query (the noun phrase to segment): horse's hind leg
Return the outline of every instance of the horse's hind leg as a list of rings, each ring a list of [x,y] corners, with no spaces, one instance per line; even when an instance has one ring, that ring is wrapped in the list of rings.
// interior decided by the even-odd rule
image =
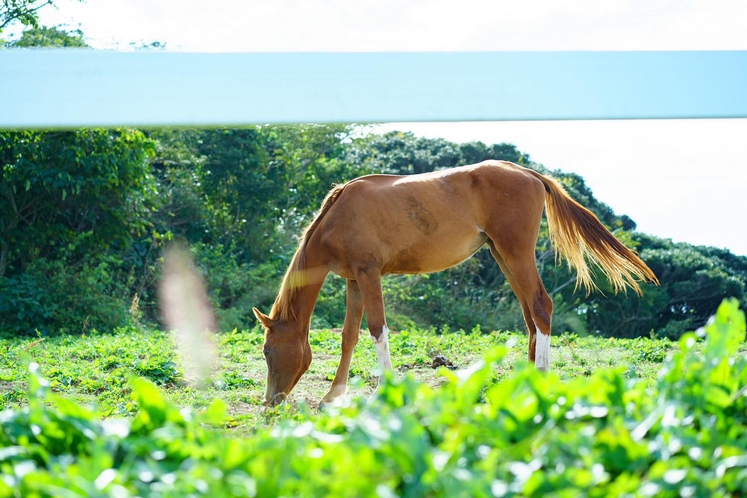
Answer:
[[[505,261],[495,247],[492,240],[488,240],[488,246],[492,255],[503,273],[506,277],[520,304],[527,329],[529,342],[529,361],[535,362],[536,344],[536,328],[533,321],[529,304],[525,298],[513,274],[506,265]]]
[[[534,361],[539,370],[549,370],[550,335],[551,331],[551,319],[553,306],[552,301],[545,289],[535,265],[534,252],[532,251],[531,258],[525,257],[513,260],[506,259],[506,263],[509,270],[514,276],[517,285],[521,290],[529,307],[533,323],[528,324],[530,328],[530,335],[529,354],[530,361]],[[534,325],[535,334],[531,333],[532,324]]]
[[[358,342],[363,311],[363,303],[358,285],[355,280],[347,280],[346,313],[342,333],[342,350],[340,362],[334,379],[331,388],[321,401],[321,405],[331,402],[346,393],[349,374],[350,365],[355,346]]]
[[[534,248],[536,236],[531,241],[522,245],[516,244],[517,240],[513,240],[511,246],[502,247],[501,238],[491,238],[494,245],[490,250],[495,250],[503,261],[504,272],[521,303],[529,333],[529,361],[534,361],[538,369],[549,370],[549,356],[551,325],[551,319],[553,307],[552,300],[546,291],[536,267]],[[530,312],[527,319],[527,308]]]

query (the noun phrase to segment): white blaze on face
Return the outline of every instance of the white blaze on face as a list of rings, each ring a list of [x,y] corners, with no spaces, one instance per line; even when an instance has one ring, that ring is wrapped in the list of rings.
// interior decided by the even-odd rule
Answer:
[[[536,339],[535,362],[536,367],[541,370],[545,371],[549,371],[550,342],[550,335],[544,335],[537,326],[536,331]]]
[[[392,369],[392,365],[389,352],[388,343],[388,337],[389,331],[387,327],[383,325],[382,332],[378,339],[374,337],[373,339],[377,352],[380,368],[383,374],[383,371]]]

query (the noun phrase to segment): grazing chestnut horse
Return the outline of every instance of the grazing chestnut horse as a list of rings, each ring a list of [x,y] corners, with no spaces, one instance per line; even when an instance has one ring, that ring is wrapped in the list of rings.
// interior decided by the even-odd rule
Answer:
[[[342,355],[334,380],[322,403],[329,403],[346,392],[351,359],[365,310],[382,371],[391,368],[381,280],[382,275],[437,272],[460,264],[486,243],[521,304],[529,335],[529,358],[539,369],[548,370],[553,302],[546,291],[536,267],[535,250],[542,214],[546,207],[550,235],[556,249],[578,273],[577,283],[589,290],[595,287],[587,259],[595,261],[618,292],[628,287],[641,294],[637,280],[658,283],[655,275],[640,258],[617,240],[591,212],[572,199],[556,180],[506,161],[487,161],[477,164],[410,176],[368,175],[333,188],[326,197],[317,216],[305,230],[269,316],[254,308],[255,315],[266,328],[264,350],[268,370],[266,404],[280,403],[310,366],[312,355],[309,342],[310,318],[323,283],[330,270],[347,280],[347,307],[342,334]]]

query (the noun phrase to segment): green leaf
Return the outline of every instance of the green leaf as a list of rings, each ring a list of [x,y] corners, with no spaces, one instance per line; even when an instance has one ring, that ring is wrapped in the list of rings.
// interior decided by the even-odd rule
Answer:
[[[227,413],[228,407],[222,399],[216,397],[204,411],[200,413],[200,421],[205,424],[212,425],[217,427],[225,424],[227,417]]]

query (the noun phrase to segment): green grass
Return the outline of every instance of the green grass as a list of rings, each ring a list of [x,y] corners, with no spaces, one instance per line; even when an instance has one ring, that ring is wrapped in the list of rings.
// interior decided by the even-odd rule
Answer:
[[[2,374],[8,396],[6,405],[20,404],[19,408],[0,411],[0,497],[27,496],[356,496],[448,497],[465,496],[745,496],[747,489],[747,360],[745,353],[745,318],[735,300],[725,301],[705,330],[684,335],[676,346],[666,341],[622,341],[564,336],[554,340],[555,371],[545,374],[523,361],[526,337],[511,333],[472,334],[413,331],[391,336],[395,367],[371,401],[357,396],[349,403],[316,412],[313,403],[325,392],[336,364],[338,335],[330,330],[312,334],[317,360],[289,403],[260,413],[264,365],[258,353],[262,337],[257,331],[220,335],[220,359],[211,388],[199,392],[183,380],[168,334],[120,332],[116,334],[40,341],[5,341]],[[375,360],[370,340],[363,340],[353,365],[359,377],[353,392],[366,395],[373,389]],[[430,368],[432,355],[439,354],[457,367],[476,365],[456,373]],[[101,409],[95,412],[73,401],[95,402]],[[31,355],[41,362],[23,367]],[[123,412],[127,417],[100,417]],[[13,395],[27,388],[28,396]]]
[[[94,406],[103,417],[132,415],[138,407],[131,399],[129,379],[135,376],[145,377],[160,387],[169,401],[179,406],[204,407],[218,397],[229,406],[230,427],[250,429],[267,421],[260,408],[265,387],[266,369],[261,352],[263,337],[259,329],[219,334],[219,364],[213,374],[210,387],[199,391],[185,379],[171,335],[160,331],[119,330],[113,333],[36,339],[0,339],[0,408],[16,407],[25,402],[27,387],[27,361],[40,363],[40,373],[50,381],[51,390],[78,403]],[[390,346],[393,363],[399,377],[407,372],[434,388],[445,382],[443,367],[433,367],[433,358],[439,354],[457,369],[468,368],[496,345],[508,346],[508,355],[495,372],[495,380],[505,379],[518,363],[526,361],[527,335],[513,332],[448,331],[438,334],[432,329],[404,331],[390,335]],[[628,377],[653,378],[665,356],[678,345],[666,340],[621,340],[561,335],[552,338],[551,367],[563,381],[591,375],[597,370],[608,367],[623,367]],[[311,333],[310,340],[314,357],[311,367],[289,397],[292,404],[304,404],[313,409],[329,388],[339,362],[340,334],[335,330],[318,330]],[[377,356],[368,334],[364,329],[353,358],[349,396],[371,396],[376,385]]]

